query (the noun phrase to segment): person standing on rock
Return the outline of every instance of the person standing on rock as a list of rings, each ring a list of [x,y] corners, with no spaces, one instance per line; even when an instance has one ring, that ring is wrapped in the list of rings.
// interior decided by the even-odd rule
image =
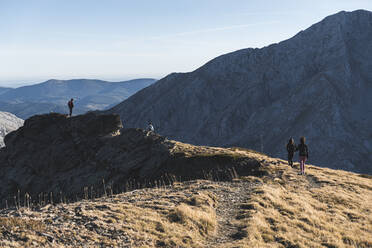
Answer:
[[[73,100],[75,99],[71,98],[69,102],[68,101],[69,113],[70,118],[72,115],[72,110],[74,106]]]
[[[293,138],[290,138],[288,143],[286,147],[287,148],[288,156],[288,163],[293,169],[293,160],[294,154],[297,148]]]
[[[306,139],[305,137],[301,137],[300,139],[300,143],[297,148],[296,150],[300,151],[299,152],[300,165],[301,171],[299,174],[304,175],[305,173],[305,163],[308,158],[309,154],[309,150],[307,145],[305,143]]]

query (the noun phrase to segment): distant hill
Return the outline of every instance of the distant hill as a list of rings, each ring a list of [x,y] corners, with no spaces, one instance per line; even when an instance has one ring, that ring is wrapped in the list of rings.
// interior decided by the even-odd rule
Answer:
[[[143,127],[150,118],[154,124],[157,132],[170,138],[190,143],[217,146],[241,146],[264,151],[272,156],[286,158],[285,144],[291,136],[298,142],[300,136],[306,136],[310,147],[310,161],[315,164],[359,172],[372,173],[372,12],[361,10],[351,12],[340,12],[325,19],[285,41],[259,49],[248,48],[220,56],[194,71],[189,73],[173,73],[147,88],[140,91],[105,113],[119,113],[123,121],[128,127]]]
[[[75,98],[75,106],[74,113],[79,114],[91,110],[102,110],[118,103],[140,90],[150,85],[156,81],[155,79],[138,79],[120,82],[110,82],[99,80],[80,79],[68,80],[56,80],[54,79],[38,84],[11,89],[5,88],[0,90],[0,110],[13,113],[20,117],[25,119],[33,115],[51,112],[67,113],[66,103],[71,98]]]
[[[38,114],[55,112],[56,113],[67,113],[67,111],[66,106],[57,104],[50,103],[28,102],[15,103],[3,102],[0,101],[0,109],[4,109],[13,114],[23,119],[26,119],[33,115]],[[74,113],[80,113],[86,111],[85,109],[81,109],[78,105],[74,111]]]
[[[18,128],[22,126],[24,121],[21,119],[10,113],[4,112],[0,112],[0,147],[4,146],[4,142],[3,140],[6,135],[11,132],[18,129]]]
[[[0,88],[0,95],[12,89],[13,88],[1,87]]]

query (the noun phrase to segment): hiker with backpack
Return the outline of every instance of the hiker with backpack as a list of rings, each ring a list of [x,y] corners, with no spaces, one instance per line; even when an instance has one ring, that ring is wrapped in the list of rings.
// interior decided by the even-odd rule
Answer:
[[[69,113],[70,118],[72,115],[72,110],[74,106],[73,100],[75,99],[71,98],[69,102],[68,101]]]
[[[290,165],[293,169],[293,160],[294,154],[297,149],[296,145],[293,138],[290,138],[288,144],[286,146],[288,154],[288,165]]]
[[[305,143],[306,140],[305,137],[301,137],[300,140],[300,144],[298,145],[296,150],[300,151],[299,152],[300,165],[301,171],[299,174],[304,175],[305,173],[305,163],[308,158],[309,154],[309,150],[307,145]]]

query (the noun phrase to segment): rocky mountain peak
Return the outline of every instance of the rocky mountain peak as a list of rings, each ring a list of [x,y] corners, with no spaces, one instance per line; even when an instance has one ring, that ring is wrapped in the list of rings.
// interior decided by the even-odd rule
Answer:
[[[320,165],[362,172],[370,172],[371,155],[369,148],[372,143],[370,129],[372,118],[364,113],[372,111],[371,93],[372,69],[372,12],[359,10],[354,12],[341,12],[325,19],[287,40],[259,49],[243,49],[217,57],[193,72],[172,74],[162,79],[106,112],[119,114],[128,127],[141,127],[151,118],[159,133],[171,138],[194,144],[220,146],[242,146],[257,150],[261,150],[273,156],[286,158],[285,144],[290,137],[307,136],[312,148],[312,161]]]

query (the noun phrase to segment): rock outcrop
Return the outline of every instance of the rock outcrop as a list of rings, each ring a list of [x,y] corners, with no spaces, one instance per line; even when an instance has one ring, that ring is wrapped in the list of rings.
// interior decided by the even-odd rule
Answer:
[[[3,147],[4,145],[3,138],[9,133],[17,129],[22,126],[24,121],[16,116],[10,113],[6,112],[0,112],[0,147]]]
[[[298,142],[300,136],[306,136],[310,147],[310,163],[336,168],[368,173],[372,173],[372,96],[372,12],[361,10],[351,12],[342,12],[328,17],[288,40],[259,49],[244,49],[218,57],[193,72],[187,73],[174,73],[162,79],[106,112],[119,114],[126,125],[130,127],[143,127],[150,118],[159,133],[173,139],[198,145],[227,146],[241,146],[256,150],[260,150],[272,156],[286,158],[285,144],[291,136]]]
[[[61,193],[69,197],[83,194],[83,188],[93,186],[97,190],[102,190],[103,181],[113,189],[124,186],[128,180],[134,180],[138,183],[145,184],[166,177],[164,181],[169,181],[169,175],[178,180],[197,178],[206,178],[206,174],[213,170],[220,179],[231,176],[228,171],[234,169],[239,173],[260,174],[260,163],[258,159],[242,156],[231,149],[204,147],[198,147],[169,140],[159,135],[139,129],[123,129],[119,115],[98,115],[93,113],[69,118],[65,115],[53,113],[45,115],[38,115],[26,120],[23,127],[9,134],[5,138],[6,147],[0,150],[0,198],[12,201],[13,196],[20,190],[22,195],[27,192],[35,199],[37,194],[43,192],[53,192],[56,197]],[[217,168],[223,172],[220,176]]]

